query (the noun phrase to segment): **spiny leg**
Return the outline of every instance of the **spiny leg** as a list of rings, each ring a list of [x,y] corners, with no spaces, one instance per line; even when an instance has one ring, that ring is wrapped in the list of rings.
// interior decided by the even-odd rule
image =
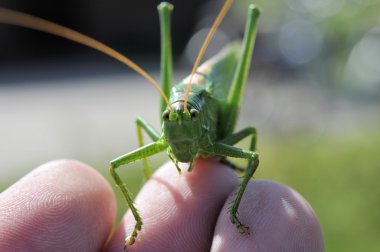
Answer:
[[[125,243],[125,247],[134,243],[137,236],[137,232],[141,230],[142,224],[142,220],[138,212],[138,211],[134,205],[132,198],[128,190],[126,185],[117,173],[116,170],[119,166],[127,164],[153,155],[163,151],[169,146],[161,141],[155,141],[157,142],[151,143],[131,152],[121,156],[115,159],[110,162],[110,168],[109,168],[111,175],[115,181],[116,185],[120,188],[129,208],[130,208],[136,222],[135,226],[131,235],[127,237]]]
[[[244,176],[237,193],[232,205],[230,209],[230,218],[232,222],[236,225],[240,233],[244,234],[248,234],[250,233],[249,228],[250,227],[246,226],[240,222],[237,216],[238,210],[241,200],[242,197],[247,186],[249,182],[256,170],[259,164],[259,160],[258,155],[256,152],[255,155],[248,161],[248,165]]]
[[[230,217],[231,221],[238,229],[240,233],[245,234],[249,234],[249,227],[241,223],[237,216],[237,214],[241,199],[243,195],[248,183],[253,175],[259,163],[259,156],[256,152],[249,150],[245,150],[223,143],[215,143],[213,146],[213,151],[208,153],[218,156],[225,156],[239,158],[248,159],[248,165],[245,174],[241,183],[239,186],[236,196],[230,209]]]
[[[158,132],[147,122],[142,118],[137,116],[136,120],[137,136],[138,134],[139,147],[145,146],[144,145],[142,130],[143,129],[153,141],[157,141],[160,137]],[[151,176],[152,174],[151,168],[149,166],[146,158],[143,158],[142,163],[143,161],[144,172],[144,176],[147,181]]]
[[[249,181],[252,177],[258,165],[258,158],[257,161],[257,165],[253,166],[250,159],[248,164],[247,169],[244,169],[245,173],[242,181],[239,187],[239,191],[238,191],[235,199],[230,209],[231,221],[235,224],[237,223],[242,226],[242,228],[238,228],[240,232],[245,231],[242,233],[249,233],[249,227],[245,226],[238,220],[237,216],[237,212],[242,196]],[[246,137],[251,136],[250,151],[254,152],[256,150],[257,136],[257,132],[255,127],[251,126],[244,129],[240,131],[226,137],[221,142],[231,145],[235,144]]]
[[[256,150],[257,136],[257,132],[255,127],[251,126],[237,132],[233,134],[228,136],[222,140],[220,142],[231,145],[233,145],[237,143],[252,134],[250,146],[249,150],[254,151]],[[227,157],[222,157],[220,161],[222,163],[228,166],[237,171],[241,172],[245,172],[246,168],[239,167],[230,161],[225,158]]]

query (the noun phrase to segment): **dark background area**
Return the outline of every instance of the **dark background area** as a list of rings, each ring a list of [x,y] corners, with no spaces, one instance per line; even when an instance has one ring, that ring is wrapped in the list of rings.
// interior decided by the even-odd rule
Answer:
[[[98,0],[66,1],[56,1],[38,0],[32,1],[12,0],[10,1],[0,1],[0,6],[20,11],[49,20],[81,32],[114,47],[116,49],[124,51],[128,50],[128,55],[139,54],[149,55],[158,53],[160,46],[158,16],[156,7],[161,1],[146,0],[132,1],[119,0],[105,1]],[[0,56],[1,63],[12,62],[25,59],[40,60],[57,55],[68,57],[89,50],[75,43],[43,33],[13,26],[1,25]],[[178,54],[183,51],[185,45],[193,33],[199,15],[199,11],[207,1],[203,0],[186,1],[176,0],[171,2],[175,7],[172,16],[172,36],[174,53]]]

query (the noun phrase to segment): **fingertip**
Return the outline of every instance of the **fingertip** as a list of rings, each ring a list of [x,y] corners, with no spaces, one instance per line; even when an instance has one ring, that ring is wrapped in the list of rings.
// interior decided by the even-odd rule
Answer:
[[[230,221],[228,211],[228,204],[225,204],[220,214],[216,227],[211,251],[233,251],[231,250],[243,251],[324,251],[324,244],[320,225],[316,216],[313,210],[306,200],[298,193],[289,187],[269,181],[254,181],[248,185],[238,210],[238,217],[242,223],[250,226],[250,235],[246,236],[240,234],[237,229]],[[234,197],[230,196],[226,202],[229,203],[233,201]]]
[[[101,250],[112,228],[116,213],[116,205],[112,189],[104,178],[94,169],[80,162],[72,160],[57,160],[45,164],[37,168],[9,188],[0,195],[0,215],[5,217],[0,219],[0,234],[2,238],[0,244],[0,250],[25,250],[29,251],[36,250],[52,251],[62,249],[69,251]]]

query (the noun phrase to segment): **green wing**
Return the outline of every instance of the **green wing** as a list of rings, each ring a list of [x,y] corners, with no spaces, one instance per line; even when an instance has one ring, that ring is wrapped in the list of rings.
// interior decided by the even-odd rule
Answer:
[[[229,88],[232,82],[233,77],[237,63],[241,50],[241,46],[240,42],[233,42],[220,51],[218,54],[204,63],[197,69],[196,73],[193,78],[193,83],[195,83],[206,86],[207,90],[211,93],[212,96],[219,100],[226,100],[227,98]],[[188,77],[181,83],[188,83],[190,77]]]

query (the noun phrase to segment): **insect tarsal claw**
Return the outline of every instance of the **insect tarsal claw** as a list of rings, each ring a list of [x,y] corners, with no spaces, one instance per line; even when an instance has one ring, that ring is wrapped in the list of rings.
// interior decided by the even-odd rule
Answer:
[[[244,235],[250,235],[249,227],[247,226],[242,225],[239,229],[238,227],[240,233]]]
[[[135,242],[135,238],[132,234],[131,236],[128,236],[125,241],[125,247],[123,248],[127,248],[129,245],[133,245]]]

